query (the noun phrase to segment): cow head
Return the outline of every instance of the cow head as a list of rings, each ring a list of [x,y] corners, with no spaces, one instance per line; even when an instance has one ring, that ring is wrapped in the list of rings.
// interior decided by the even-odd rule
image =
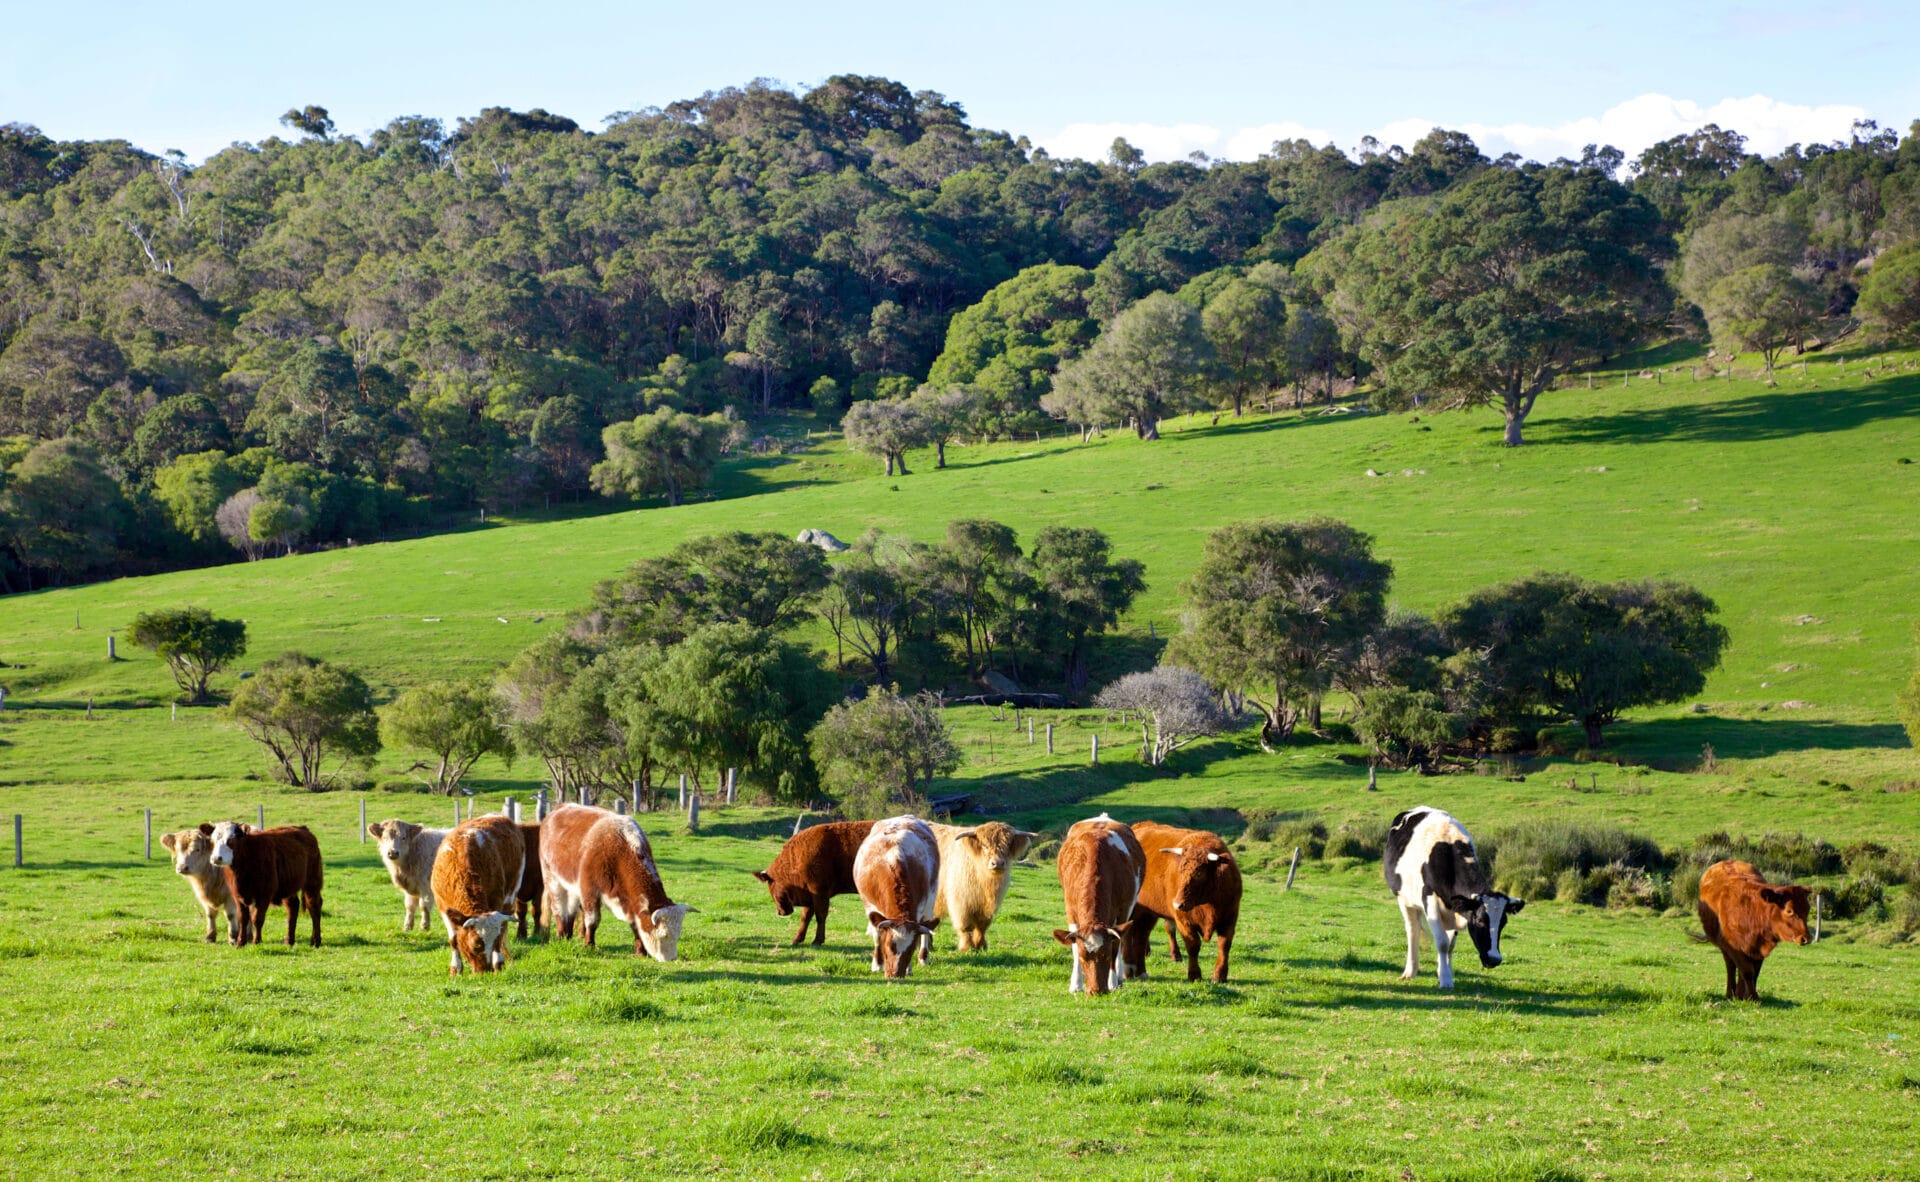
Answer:
[[[889,979],[902,979],[910,975],[915,951],[923,937],[929,937],[939,924],[938,917],[925,921],[889,919],[871,909],[868,913],[869,924],[876,936],[877,964]]]
[[[1012,865],[1025,856],[1036,833],[1016,830],[1000,822],[989,822],[971,829],[956,834],[956,840],[967,852],[979,859],[989,872],[996,875],[1010,874]]]
[[[1133,924],[1130,920],[1117,926],[1096,925],[1086,928],[1056,929],[1053,933],[1055,939],[1072,950],[1075,958],[1076,974],[1083,981],[1087,993],[1097,995],[1109,992],[1117,975],[1117,964],[1124,935]]]
[[[513,917],[504,912],[497,911],[464,918],[454,932],[454,946],[461,959],[475,972],[490,972],[504,967],[506,960],[504,931]]]
[[[1801,885],[1763,885],[1759,892],[1762,902],[1768,905],[1772,933],[1778,941],[1806,945],[1812,941],[1807,924],[1811,903],[1810,889]]]
[[[754,877],[766,884],[778,915],[783,917],[791,915],[795,907],[804,908],[812,905],[812,893],[800,883],[775,879],[769,871],[753,871]]]
[[[1503,962],[1500,940],[1506,920],[1524,907],[1524,901],[1497,891],[1482,894],[1454,896],[1447,901],[1449,908],[1467,919],[1467,929],[1484,967],[1491,969]]]
[[[648,912],[639,912],[638,933],[635,951],[637,955],[645,955],[662,962],[671,962],[677,959],[677,947],[686,915],[698,913],[697,909],[683,904],[669,904]]]
[[[1158,852],[1172,858],[1174,891],[1170,902],[1173,909],[1185,911],[1207,903],[1214,897],[1214,884],[1223,868],[1232,866],[1232,854],[1196,845],[1178,847],[1163,847]]]
[[[223,868],[231,867],[234,863],[236,847],[243,844],[247,835],[255,832],[254,827],[242,823],[229,821],[215,824],[203,822],[198,831],[210,839],[210,861],[213,866]]]
[[[162,845],[172,853],[176,873],[198,880],[217,876],[219,872],[211,860],[213,846],[210,837],[198,830],[187,830],[164,834],[161,839]]]
[[[390,865],[404,863],[423,830],[422,826],[404,821],[391,819],[368,825],[368,834],[375,839],[380,857]]]

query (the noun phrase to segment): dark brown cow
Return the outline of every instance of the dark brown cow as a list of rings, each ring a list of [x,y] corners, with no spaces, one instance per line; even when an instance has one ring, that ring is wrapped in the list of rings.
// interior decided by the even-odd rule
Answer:
[[[1146,876],[1132,916],[1133,924],[1125,941],[1127,976],[1145,976],[1155,922],[1165,920],[1173,961],[1182,960],[1179,942],[1185,940],[1188,981],[1200,980],[1199,949],[1206,940],[1218,938],[1218,954],[1211,980],[1224,983],[1228,978],[1228,962],[1242,896],[1242,878],[1229,848],[1217,835],[1203,830],[1181,829],[1150,822],[1137,822],[1131,826],[1146,855]]]
[[[754,876],[767,885],[779,916],[789,916],[797,907],[802,913],[802,922],[791,943],[798,946],[806,937],[809,924],[818,922],[813,944],[825,944],[829,901],[835,895],[855,893],[854,866],[857,852],[872,830],[873,821],[827,823],[807,828],[790,838],[767,870],[753,872]]]
[[[302,901],[310,913],[312,947],[320,947],[323,868],[318,841],[304,825],[262,829],[234,821],[200,825],[199,829],[213,840],[212,864],[223,867],[241,919],[240,945],[260,942],[261,928],[270,905],[284,904],[287,914],[286,945],[293,946]]]
[[[1125,973],[1120,944],[1133,923],[1132,917],[1145,873],[1145,856],[1130,827],[1105,815],[1076,823],[1068,830],[1056,859],[1069,927],[1053,931],[1054,938],[1071,949],[1074,958],[1069,991],[1102,994],[1119,987]]]
[[[544,890],[544,882],[539,859],[539,844],[540,824],[523,824],[518,825],[525,849],[525,864],[516,898],[515,910],[518,923],[518,939],[526,940],[528,933],[528,917],[531,912],[535,936],[540,933]]]
[[[1698,913],[1708,941],[1719,947],[1726,965],[1726,998],[1758,1002],[1757,977],[1766,958],[1780,942],[1810,943],[1806,920],[1811,899],[1809,888],[1801,885],[1766,883],[1751,864],[1741,861],[1721,861],[1707,868],[1699,883]]]

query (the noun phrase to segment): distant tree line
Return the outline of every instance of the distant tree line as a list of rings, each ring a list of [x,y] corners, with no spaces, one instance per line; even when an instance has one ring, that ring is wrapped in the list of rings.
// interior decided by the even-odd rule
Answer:
[[[1738,134],[1712,126],[1656,144],[1630,163],[1605,146],[1547,164],[1488,158],[1463,134],[1437,129],[1407,149],[1365,141],[1356,154],[1289,140],[1254,161],[1147,164],[1122,140],[1104,161],[1058,160],[1020,138],[972,127],[956,102],[882,78],[840,76],[800,93],[761,82],[611,119],[596,133],[552,113],[490,108],[456,125],[407,116],[365,136],[341,134],[318,105],[287,112],[291,138],[231,147],[199,165],[116,141],[58,142],[21,123],[0,130],[0,589],[17,589],[369,538],[449,512],[590,495],[684,499],[771,409],[811,409],[897,474],[911,450],[1028,431],[1062,423],[1154,437],[1164,417],[1206,407],[1237,413],[1284,390],[1295,402],[1370,382],[1386,405],[1427,397],[1502,410],[1512,443],[1553,379],[1657,336],[1696,332],[1772,361],[1855,330],[1900,337],[1920,326],[1920,145],[1866,122],[1845,142],[1753,155]]]

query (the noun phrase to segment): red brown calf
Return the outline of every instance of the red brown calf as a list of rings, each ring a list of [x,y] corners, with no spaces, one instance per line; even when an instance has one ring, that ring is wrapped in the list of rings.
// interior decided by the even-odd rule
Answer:
[[[1751,864],[1741,861],[1721,861],[1707,868],[1699,883],[1698,913],[1708,941],[1719,947],[1726,965],[1726,998],[1759,1002],[1757,979],[1765,959],[1780,942],[1804,944],[1811,942],[1806,922],[1810,904],[1810,890],[1803,885],[1767,884]]]
[[[318,841],[304,825],[261,829],[235,821],[200,825],[199,830],[213,841],[212,862],[226,873],[229,891],[237,902],[241,922],[240,945],[260,942],[261,928],[270,905],[284,904],[287,914],[286,945],[294,945],[299,914],[303,901],[310,915],[312,947],[320,947],[323,868]]]
[[[597,807],[570,804],[559,807],[542,822],[539,838],[539,855],[546,891],[548,920],[562,938],[572,938],[575,920],[581,920],[584,944],[594,947],[602,903],[634,928],[634,953],[667,962],[675,960],[684,917],[697,909],[670,901],[657,870],[646,835],[635,820]]]
[[[927,823],[913,816],[900,816],[875,823],[855,856],[854,878],[868,917],[868,934],[874,941],[871,971],[883,971],[889,979],[909,977],[916,947],[922,963],[927,963],[932,931],[939,925],[935,913],[939,860],[937,840]]]
[[[1121,956],[1121,943],[1133,923],[1133,914],[1145,874],[1145,855],[1131,828],[1104,815],[1072,825],[1064,838],[1056,860],[1069,927],[1054,931],[1054,938],[1071,949],[1074,957],[1069,991],[1102,994],[1119,987],[1125,971]]]
[[[789,839],[767,870],[752,873],[767,886],[779,916],[789,916],[796,908],[802,912],[802,922],[790,944],[799,945],[806,937],[810,923],[818,926],[812,943],[825,944],[829,901],[835,895],[855,893],[854,865],[858,850],[873,828],[874,821],[831,822],[807,828]]]
[[[451,948],[450,975],[458,976],[464,964],[479,974],[503,968],[506,960],[504,933],[521,881],[525,860],[525,844],[519,826],[508,817],[492,814],[460,822],[440,843],[431,872],[431,888],[435,906],[440,910]]]
[[[1228,961],[1242,896],[1242,879],[1228,847],[1217,835],[1203,830],[1181,829],[1150,822],[1137,822],[1131,827],[1146,856],[1146,873],[1125,943],[1127,976],[1145,976],[1154,927],[1160,919],[1166,922],[1172,960],[1181,961],[1180,940],[1186,943],[1187,980],[1198,981],[1201,975],[1198,960],[1200,946],[1209,939],[1218,938],[1218,953],[1211,980],[1224,983],[1228,978]]]

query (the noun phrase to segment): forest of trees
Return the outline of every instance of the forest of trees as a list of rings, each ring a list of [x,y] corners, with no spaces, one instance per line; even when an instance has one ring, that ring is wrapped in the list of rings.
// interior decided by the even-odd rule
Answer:
[[[1658,144],[1630,163],[1607,147],[1546,165],[1487,157],[1463,134],[1438,130],[1406,149],[1365,142],[1358,154],[1284,141],[1256,161],[1147,163],[1122,140],[1105,162],[1054,159],[1022,138],[970,126],[958,103],[884,79],[841,75],[803,93],[759,82],[584,127],[550,112],[488,109],[454,127],[406,116],[363,138],[339,133],[318,105],[287,113],[288,138],[234,146],[197,165],[115,141],[59,143],[20,123],[0,127],[0,592],[376,537],[451,512],[605,494],[679,497],[758,414],[799,408],[834,422],[854,403],[899,399],[899,415],[862,416],[924,446],[957,430],[987,437],[1063,421],[1154,434],[1157,417],[1208,404],[1234,410],[1279,388],[1307,398],[1366,377],[1386,403],[1419,391],[1504,409],[1510,442],[1552,378],[1648,339],[1689,333],[1765,355],[1816,346],[1859,325],[1896,335],[1920,320],[1920,141],[1862,123],[1847,144],[1797,146],[1765,159],[1714,126]],[[1489,287],[1461,258],[1520,260]],[[1569,258],[1613,295],[1567,281]]]

